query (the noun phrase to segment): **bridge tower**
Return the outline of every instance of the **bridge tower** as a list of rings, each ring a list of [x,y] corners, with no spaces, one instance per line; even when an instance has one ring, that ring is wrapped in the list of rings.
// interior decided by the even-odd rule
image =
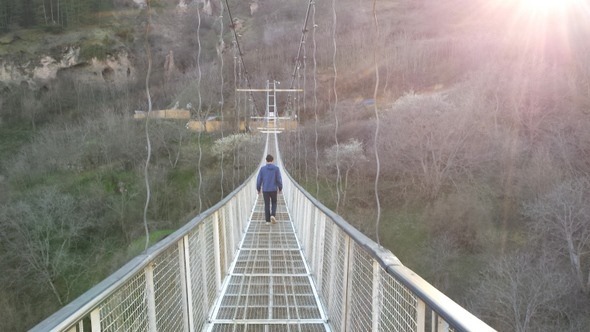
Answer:
[[[263,133],[280,133],[284,131],[285,127],[281,125],[281,121],[292,122],[297,120],[287,116],[280,116],[277,107],[277,92],[302,92],[302,89],[278,89],[277,86],[281,83],[275,80],[271,81],[267,80],[265,89],[235,89],[239,92],[266,92],[266,102],[265,115],[261,117],[259,116],[250,116],[252,121],[261,125],[256,127],[256,130]]]

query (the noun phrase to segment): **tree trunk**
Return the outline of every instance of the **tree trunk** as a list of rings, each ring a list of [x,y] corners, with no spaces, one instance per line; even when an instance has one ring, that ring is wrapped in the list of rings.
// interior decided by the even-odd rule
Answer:
[[[46,26],[48,23],[47,13],[46,8],[45,1],[44,0],[42,5],[43,9],[44,19]]]
[[[55,22],[55,19],[53,9],[53,1],[51,0],[49,0],[50,11],[51,17],[51,21],[54,25]]]
[[[567,240],[568,250],[571,264],[577,281],[583,293],[586,294],[588,293],[588,289],[586,286],[580,264],[580,258],[578,253],[576,252],[573,241],[570,236]]]

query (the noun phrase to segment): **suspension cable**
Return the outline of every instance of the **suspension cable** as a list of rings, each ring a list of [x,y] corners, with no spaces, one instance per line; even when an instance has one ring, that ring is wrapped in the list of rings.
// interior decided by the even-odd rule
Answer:
[[[378,45],[377,43],[380,37],[380,32],[376,9],[377,1],[373,0],[373,19],[375,31],[375,34],[373,42],[373,51],[375,70],[375,86],[373,95],[374,101],[374,110],[376,126],[375,125],[374,148],[376,163],[376,173],[374,187],[377,208],[376,225],[376,239],[378,244],[381,245],[380,241],[379,232],[381,213],[381,208],[378,188],[380,173],[380,161],[378,147],[378,138],[380,126],[377,104],[377,98],[380,80],[379,74],[378,51]]]
[[[237,122],[237,129],[239,134],[241,131],[241,119],[240,121],[242,103],[241,105],[242,93],[235,92],[235,103]],[[242,68],[241,63],[237,60],[237,82],[235,83],[235,87],[241,85],[242,79]],[[240,171],[240,154],[238,150],[237,160],[237,177],[239,182],[241,182]],[[238,149],[240,149],[240,147],[238,144]]]
[[[303,86],[302,99],[303,105],[303,113],[306,114],[307,102],[306,98],[307,94],[307,66],[307,49],[304,43],[303,52]],[[307,138],[305,135],[304,148],[304,158],[305,162],[304,167],[304,178],[306,183],[308,183],[308,159],[307,142]],[[300,118],[297,120],[300,121]]]
[[[237,50],[235,41],[231,44],[233,44],[233,67],[234,81],[233,79],[234,87],[234,112],[235,120],[237,125],[236,129],[239,134],[239,109],[237,87],[238,76],[237,71],[237,62],[236,50]],[[232,164],[232,188],[236,188],[236,159],[238,156],[236,152],[236,148],[233,149]]]
[[[149,121],[152,109],[152,102],[149,84],[151,74],[152,66],[151,50],[149,42],[149,33],[151,26],[151,12],[150,1],[146,0],[146,7],[147,19],[145,31],[145,48],[148,59],[148,67],[145,81],[146,85],[146,94],[148,102],[148,110],[145,123],[145,132],[147,144],[147,156],[144,168],[144,177],[146,188],[146,199],[143,214],[143,220],[146,238],[144,250],[147,250],[149,246],[149,229],[147,219],[147,214],[151,196],[151,192],[149,180],[149,165],[151,157],[151,144],[149,132]]]
[[[313,45],[313,75],[314,87],[313,91],[314,107],[314,119],[315,139],[314,143],[315,151],[315,173],[316,193],[316,197],[320,196],[319,195],[319,160],[318,137],[318,110],[317,81],[317,53],[316,32],[317,28],[316,19],[316,12],[315,1],[313,7],[312,19],[313,29],[312,35]]]
[[[301,33],[300,41],[294,67],[293,72],[291,76],[291,81],[288,89],[293,89],[294,84],[297,72],[301,66],[301,54],[303,46],[305,42],[305,36],[307,32],[307,26],[312,6],[315,6],[315,0],[310,0],[307,7],[304,21]],[[288,106],[291,102],[291,93],[289,93],[288,98]]]
[[[203,206],[202,198],[202,194],[203,178],[201,169],[203,153],[202,148],[202,132],[205,128],[205,123],[201,121],[202,117],[202,106],[201,83],[202,79],[201,60],[201,43],[200,36],[201,20],[201,16],[199,6],[197,6],[197,44],[198,48],[197,59],[197,70],[198,68],[197,85],[198,107],[197,109],[200,122],[203,126],[203,130],[199,130],[198,137],[198,145],[199,149],[198,166],[197,165],[199,181],[198,188],[199,213],[202,212]]]
[[[224,83],[224,78],[223,74],[224,66],[223,52],[225,45],[223,38],[224,31],[223,16],[223,4],[222,0],[219,0],[220,8],[219,21],[220,25],[219,40],[219,47],[221,48],[218,52],[220,64],[219,72],[220,76],[220,105],[221,137],[224,138],[224,129],[223,131],[224,117],[223,115],[224,111],[224,93],[223,89]],[[221,175],[220,182],[221,196],[221,200],[224,196],[224,152],[222,148],[221,151],[220,169]]]
[[[296,150],[297,156],[297,167],[298,175],[301,177],[303,174],[302,169],[303,169],[302,165],[301,146],[302,146],[301,139],[301,130],[298,129],[296,132],[297,134],[297,152]],[[296,109],[295,115],[298,120],[300,117],[300,112],[299,114],[300,106],[300,97],[299,92],[295,92],[295,111]],[[299,90],[301,86],[300,77],[301,79],[300,71],[298,71],[297,78],[297,87]]]
[[[295,66],[291,77],[291,82],[289,88],[290,90],[291,88],[292,90],[295,79],[297,71],[299,68],[301,64],[301,54],[303,46],[305,42],[305,36],[308,30],[307,31],[307,26],[309,19],[311,8],[314,4],[315,0],[310,0],[307,8],[304,22],[301,35],[299,46],[297,54]]]
[[[338,212],[340,203],[340,184],[341,180],[340,161],[340,150],[337,132],[338,134],[339,125],[337,113],[338,102],[337,83],[338,74],[336,60],[337,52],[336,29],[337,22],[336,7],[336,0],[332,0],[332,32],[333,52],[333,56],[332,60],[334,76],[333,81],[334,105],[334,109],[335,125],[334,134],[336,149],[336,167],[337,171],[336,186],[337,201],[336,202],[336,212]]]
[[[244,74],[246,84],[249,90],[252,90],[251,82],[248,71],[246,69],[245,63],[243,57],[244,53],[242,51],[239,41],[238,35],[235,28],[235,23],[231,11],[228,0],[225,0],[226,7],[230,21],[230,25],[238,51],[240,61]],[[253,93],[249,92],[250,96],[251,96],[255,112],[258,114],[258,110],[256,100]]]

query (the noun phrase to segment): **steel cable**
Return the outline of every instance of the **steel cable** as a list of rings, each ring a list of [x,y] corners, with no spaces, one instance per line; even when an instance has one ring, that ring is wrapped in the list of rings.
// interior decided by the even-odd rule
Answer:
[[[149,83],[152,67],[151,49],[149,43],[149,35],[151,24],[151,12],[150,1],[146,0],[146,10],[147,18],[145,32],[145,48],[148,61],[148,65],[145,82],[146,86],[146,95],[148,103],[148,110],[145,122],[145,132],[147,144],[147,155],[144,170],[144,179],[146,187],[146,199],[143,214],[143,221],[145,230],[146,240],[144,250],[147,250],[149,246],[149,229],[147,219],[147,215],[151,196],[151,192],[149,180],[149,165],[151,157],[151,144],[149,132],[149,121],[152,109],[152,101],[150,91]]]
[[[234,85],[234,112],[235,120],[237,124],[237,130],[239,133],[239,120],[238,111],[237,86],[237,57],[236,52],[237,50],[236,43],[234,40],[233,45],[233,50],[234,54],[233,59],[233,63]],[[232,173],[232,188],[236,188],[236,159],[237,155],[236,152],[237,145],[233,150]]]
[[[220,76],[220,99],[219,106],[220,120],[221,138],[224,138],[224,130],[223,126],[224,122],[224,88],[223,90],[224,82],[224,78],[223,74],[224,66],[223,52],[225,47],[225,44],[223,38],[224,29],[223,18],[223,1],[221,0],[219,2],[220,6],[219,21],[220,26],[219,39],[219,46],[218,53],[220,64],[219,72]],[[221,176],[220,180],[221,198],[225,197],[224,196],[224,152],[222,148],[221,151],[220,170]]]
[[[314,143],[315,151],[315,173],[316,193],[316,197],[320,196],[319,195],[319,160],[318,137],[318,108],[317,85],[317,53],[316,32],[317,28],[316,19],[316,12],[315,1],[313,4],[312,22],[313,28],[312,36],[313,44],[313,76],[314,86],[313,90],[314,110],[314,120],[315,139]]]
[[[228,0],[225,0],[226,8],[231,23],[230,24],[233,32],[234,40],[238,49],[239,59],[244,72],[245,81],[248,89],[252,90],[248,70],[247,72],[243,57],[244,53],[242,51],[239,41],[238,35],[235,28],[235,23],[231,11]],[[252,92],[249,93],[250,97],[251,97],[255,112],[258,114],[258,109],[256,106],[256,101]]]
[[[336,183],[336,192],[337,196],[336,207],[336,212],[340,211],[339,210],[341,196],[340,191],[341,180],[340,161],[340,149],[339,145],[338,136],[339,122],[337,114],[338,101],[337,84],[338,73],[337,68],[337,48],[336,31],[337,23],[336,4],[336,0],[332,0],[332,32],[333,52],[332,61],[334,77],[333,78],[333,82],[334,104],[333,109],[335,121],[334,136],[336,148],[336,168],[337,172]]]
[[[375,126],[374,143],[374,148],[376,164],[376,173],[374,185],[374,189],[377,209],[376,224],[376,239],[378,244],[381,245],[380,241],[379,232],[381,213],[381,208],[378,189],[380,173],[380,161],[378,147],[378,141],[380,125],[377,103],[377,98],[380,80],[379,74],[378,51],[378,43],[380,36],[380,32],[376,9],[377,1],[373,0],[373,19],[375,31],[375,35],[373,39],[373,51],[375,70],[375,86],[373,95],[374,101]]]
[[[307,94],[307,49],[304,41],[303,54],[303,90],[302,94],[303,102],[303,114],[306,114],[307,108],[306,98]],[[303,145],[304,149],[304,161],[305,159],[304,167],[304,178],[306,183],[308,183],[308,161],[307,140],[307,136]],[[301,123],[301,118],[297,118],[297,124]],[[299,131],[299,125],[298,128]],[[307,41],[307,36],[306,39]]]
[[[203,153],[202,148],[202,131],[205,130],[205,124],[202,120],[202,105],[201,84],[202,80],[201,59],[201,41],[200,36],[201,20],[201,16],[199,6],[197,6],[197,44],[198,48],[197,55],[197,95],[198,99],[197,116],[200,122],[203,126],[198,133],[198,146],[199,154],[197,167],[198,173],[198,191],[199,213],[202,212],[203,206],[202,198],[202,194],[203,178],[201,169]]]

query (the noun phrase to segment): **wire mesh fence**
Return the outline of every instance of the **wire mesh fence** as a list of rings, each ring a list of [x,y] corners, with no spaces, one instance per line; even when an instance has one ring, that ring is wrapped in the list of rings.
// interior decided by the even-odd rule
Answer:
[[[406,267],[391,253],[355,229],[349,224],[314,198],[286,174],[284,178],[285,196],[298,236],[302,241],[302,249],[325,309],[328,314],[330,327],[335,331],[494,331],[488,325],[454,302]]]
[[[454,302],[403,265],[389,252],[359,232],[308,194],[285,173],[282,199],[286,201],[288,211],[279,212],[291,217],[299,242],[290,233],[279,231],[255,238],[249,238],[246,232],[248,216],[255,217],[257,197],[253,176],[228,197],[137,257],[89,291],[35,327],[30,331],[201,331],[207,326],[226,274],[237,253],[236,249],[241,240],[242,247],[269,248],[272,236],[281,237],[271,241],[284,243],[282,250],[266,250],[268,257],[293,257],[292,263],[274,266],[285,272],[298,272],[294,277],[281,276],[259,281],[263,284],[272,282],[273,290],[272,300],[278,305],[270,309],[272,317],[283,317],[287,322],[285,326],[245,323],[244,328],[249,331],[305,331],[324,330],[323,321],[319,311],[310,305],[313,292],[303,286],[304,279],[311,278],[314,282],[330,328],[334,331],[493,331],[490,327]],[[269,308],[256,307],[260,295],[269,298],[270,294],[258,294],[255,289],[244,297],[239,289],[243,282],[235,279],[235,296],[226,301],[244,302],[244,308],[221,312],[230,319],[269,314]],[[267,269],[268,265],[253,262],[237,268],[254,271]],[[299,320],[310,317],[317,320],[309,324],[295,324],[294,320]],[[233,324],[216,325],[214,330],[224,331]],[[305,259],[303,265],[294,252],[300,249]],[[255,256],[259,254],[244,250],[241,254]],[[310,274],[297,274],[306,270]],[[256,278],[264,278],[264,272]]]
[[[245,221],[257,199],[254,182],[256,177],[252,176],[248,180],[225,199],[192,220],[180,229],[132,260],[116,272],[71,303],[36,326],[30,331],[169,331],[200,330],[206,325],[226,273],[236,253],[237,242],[243,238],[245,230]]]

